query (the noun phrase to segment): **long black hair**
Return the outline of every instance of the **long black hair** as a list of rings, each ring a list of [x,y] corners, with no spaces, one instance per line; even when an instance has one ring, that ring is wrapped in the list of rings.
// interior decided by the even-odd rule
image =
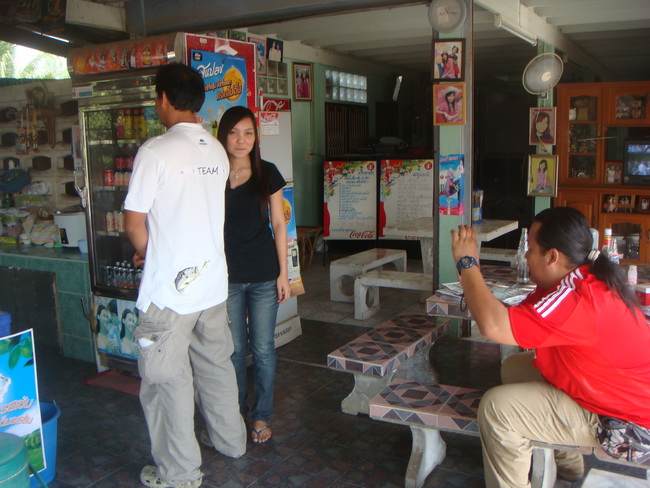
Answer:
[[[594,260],[590,262],[589,257],[593,244],[593,240],[587,220],[581,212],[571,207],[555,207],[544,210],[535,216],[534,222],[539,222],[541,225],[537,233],[537,243],[545,252],[551,249],[556,249],[564,254],[574,266],[579,266],[591,262],[590,271],[600,280],[606,283],[609,289],[619,296],[632,312],[640,305],[633,289],[628,284],[625,273],[621,267],[610,260],[607,256],[602,253]]]
[[[263,169],[259,146],[259,136],[257,124],[254,114],[250,109],[242,106],[234,106],[227,110],[220,119],[217,134],[217,138],[226,149],[227,147],[228,134],[242,119],[249,118],[252,122],[254,128],[255,142],[253,148],[249,154],[251,165],[251,179],[260,200],[260,209],[263,215],[267,214],[270,201],[269,186],[267,179],[263,173]]]

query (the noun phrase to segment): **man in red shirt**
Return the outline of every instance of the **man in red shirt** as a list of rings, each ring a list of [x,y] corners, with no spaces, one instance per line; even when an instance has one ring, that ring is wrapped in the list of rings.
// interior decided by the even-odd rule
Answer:
[[[479,426],[483,448],[486,487],[531,487],[528,479],[533,441],[572,446],[599,446],[596,434],[599,415],[611,416],[650,428],[650,329],[621,268],[592,248],[592,239],[586,219],[579,211],[564,206],[545,210],[536,216],[529,233],[529,250],[526,255],[531,279],[538,286],[519,306],[507,307],[494,297],[483,280],[477,261],[476,233],[472,227],[460,226],[458,232],[452,230],[452,249],[469,309],[483,335],[493,341],[535,350],[510,357],[502,366],[502,385],[487,391],[479,406]],[[577,451],[556,452],[559,476],[572,480],[580,479],[584,473],[582,456]]]

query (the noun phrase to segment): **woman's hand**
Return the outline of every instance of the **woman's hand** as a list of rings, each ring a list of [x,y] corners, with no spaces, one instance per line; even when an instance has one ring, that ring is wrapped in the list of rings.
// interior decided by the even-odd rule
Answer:
[[[278,303],[283,303],[287,301],[291,296],[290,291],[290,286],[288,277],[281,274],[276,280],[278,296]]]
[[[451,233],[451,240],[452,252],[455,264],[461,258],[465,256],[473,256],[478,263],[476,229],[471,226],[460,225],[458,231],[452,230]]]

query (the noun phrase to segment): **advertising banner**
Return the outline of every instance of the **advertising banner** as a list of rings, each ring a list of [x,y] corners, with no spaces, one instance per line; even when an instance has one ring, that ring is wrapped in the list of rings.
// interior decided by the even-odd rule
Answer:
[[[377,161],[325,161],[324,166],[324,239],[353,240],[370,240],[376,238],[377,215]]]
[[[242,57],[227,54],[204,51],[192,50],[190,60],[190,66],[198,71],[203,76],[205,88],[205,101],[199,112],[205,126],[210,128],[215,136],[218,122],[225,111],[234,106],[247,106],[246,92],[248,87],[246,67],[246,60]]]
[[[39,473],[47,467],[44,453],[40,407],[37,384],[37,375],[33,342],[33,330],[31,329],[19,333],[0,338],[0,432],[11,434],[21,437],[25,441],[29,461]]]
[[[287,250],[288,272],[289,280],[291,288],[291,296],[297,296],[305,293],[304,287],[300,273],[300,263],[297,236],[297,231],[294,208],[294,188],[293,181],[289,180],[283,190],[283,202],[285,221],[287,229]]]
[[[138,321],[138,312],[133,301],[123,300],[106,297],[93,296],[94,321],[93,327],[96,333],[98,350],[103,353],[135,360],[138,355],[138,346],[133,337],[133,331]]]
[[[379,237],[384,237],[384,228],[421,217],[431,217],[433,212],[433,159],[423,159],[409,160],[381,160],[380,181]],[[396,239],[394,235],[389,239]]]
[[[441,155],[439,161],[440,166],[439,179],[439,214],[444,215],[464,215],[464,205],[463,200],[465,183],[464,178],[464,155],[460,154],[452,154],[450,155]]]

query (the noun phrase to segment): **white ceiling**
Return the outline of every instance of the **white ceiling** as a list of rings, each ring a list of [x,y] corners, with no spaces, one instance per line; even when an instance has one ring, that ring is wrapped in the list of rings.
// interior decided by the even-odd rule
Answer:
[[[473,14],[474,56],[474,70],[477,79],[508,79],[519,78],[528,61],[538,53],[536,48],[509,33],[495,27],[494,13],[501,13],[504,18],[554,45],[563,53],[567,54],[564,81],[598,81],[650,80],[650,0],[520,0],[475,0]],[[430,72],[432,30],[428,20],[428,3],[414,1],[413,5],[307,18],[250,27],[249,32],[290,41],[298,41],[307,45],[377,62],[405,70],[426,73]],[[585,79],[578,73],[583,69],[576,66],[587,67],[598,78],[588,75]]]

